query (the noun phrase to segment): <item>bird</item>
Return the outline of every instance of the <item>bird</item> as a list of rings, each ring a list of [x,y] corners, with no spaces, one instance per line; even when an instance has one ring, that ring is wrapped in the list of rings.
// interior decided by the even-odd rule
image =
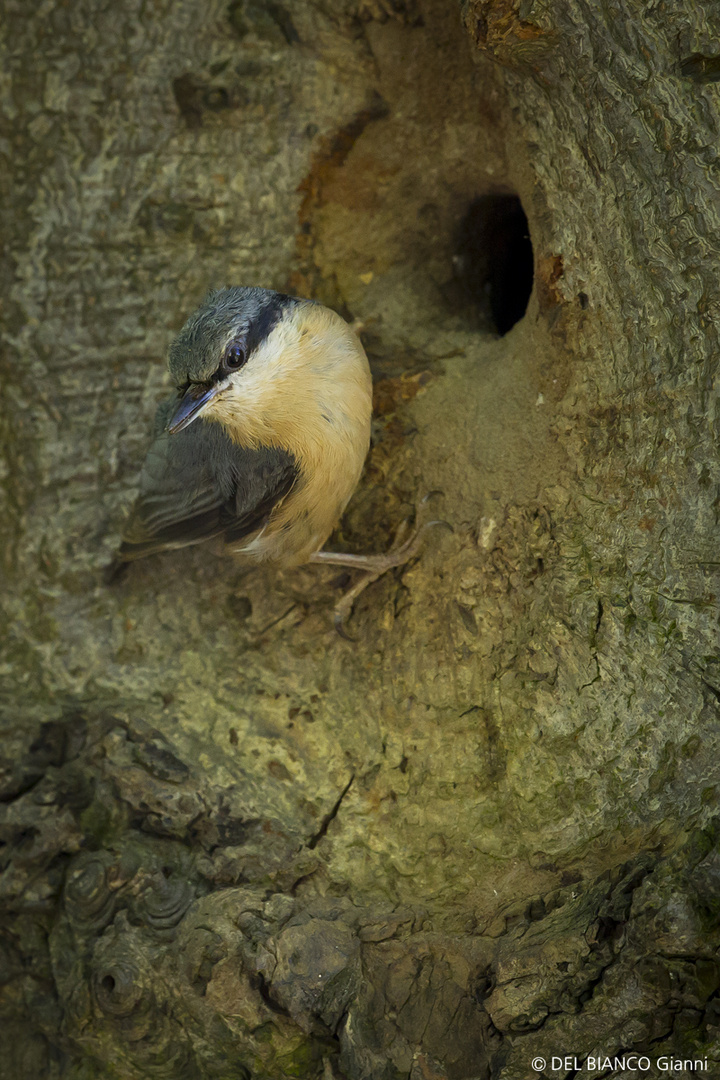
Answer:
[[[168,369],[176,391],[157,407],[153,439],[140,473],[139,491],[123,531],[121,544],[105,578],[112,581],[129,562],[152,554],[215,540],[224,551],[249,562],[286,568],[308,563],[338,565],[365,573],[335,606],[335,629],[346,638],[345,622],[359,593],[383,573],[414,558],[428,522],[411,532],[404,521],[390,550],[377,555],[324,551],[323,546],[337,525],[359,481],[370,444],[373,384],[369,364],[358,334],[339,314],[318,302],[258,287],[236,286],[212,291],[186,322],[168,349]]]

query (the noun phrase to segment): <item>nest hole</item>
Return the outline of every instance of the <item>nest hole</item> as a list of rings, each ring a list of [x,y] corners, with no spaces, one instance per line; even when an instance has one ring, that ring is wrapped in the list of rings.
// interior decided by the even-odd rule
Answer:
[[[458,228],[453,261],[456,279],[464,304],[480,322],[491,321],[500,336],[505,335],[525,314],[533,286],[534,259],[528,221],[519,198],[509,194],[489,194],[477,197],[469,207]]]

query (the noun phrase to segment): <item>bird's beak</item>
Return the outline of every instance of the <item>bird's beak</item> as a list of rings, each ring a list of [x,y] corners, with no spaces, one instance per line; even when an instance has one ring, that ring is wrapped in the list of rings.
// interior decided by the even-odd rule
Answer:
[[[167,425],[167,429],[170,434],[175,434],[185,428],[201,415],[209,403],[220,391],[223,387],[218,383],[193,383],[185,392],[176,411]]]

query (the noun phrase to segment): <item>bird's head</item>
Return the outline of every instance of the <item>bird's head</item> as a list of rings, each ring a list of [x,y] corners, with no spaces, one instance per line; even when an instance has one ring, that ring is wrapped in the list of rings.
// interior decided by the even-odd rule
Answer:
[[[365,446],[369,438],[372,388],[368,362],[357,335],[344,319],[324,305],[258,288],[235,287],[212,293],[185,325],[169,349],[169,369],[181,396],[166,428],[172,434],[183,429],[200,417],[220,423],[233,441],[246,446],[282,446],[301,461],[327,454],[329,444],[350,441]]]
[[[197,311],[189,318],[169,349],[169,372],[182,397],[168,424],[170,434],[182,430],[207,411],[209,418],[215,418],[220,400],[238,388],[239,384],[262,378],[263,347],[274,330],[285,320],[293,321],[297,307],[311,303],[261,288],[235,287],[212,292]]]

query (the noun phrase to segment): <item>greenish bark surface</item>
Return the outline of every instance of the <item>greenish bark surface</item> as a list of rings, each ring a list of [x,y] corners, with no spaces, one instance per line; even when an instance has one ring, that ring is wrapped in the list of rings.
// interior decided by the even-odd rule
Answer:
[[[717,13],[693,4],[481,2],[240,2],[5,3],[0,128],[3,233],[2,488],[3,639],[0,801],[0,1077],[381,1080],[525,1080],[539,1056],[547,1077],[574,1075],[551,1058],[648,1055],[701,1059],[720,1072],[720,858],[716,818],[719,750],[717,359],[718,152]],[[346,642],[332,630],[332,607],[345,583],[334,570],[251,571],[200,548],[145,560],[112,588],[103,583],[166,384],[163,358],[170,337],[211,286],[255,283],[318,297],[359,322],[376,378],[376,429],[366,472],[333,546],[380,551],[426,491],[454,530],[433,530],[419,561],[376,582],[359,600]],[[499,339],[477,293],[468,295],[469,255],[459,234],[475,199],[514,192],[522,198],[534,244],[536,281],[525,318]]]

